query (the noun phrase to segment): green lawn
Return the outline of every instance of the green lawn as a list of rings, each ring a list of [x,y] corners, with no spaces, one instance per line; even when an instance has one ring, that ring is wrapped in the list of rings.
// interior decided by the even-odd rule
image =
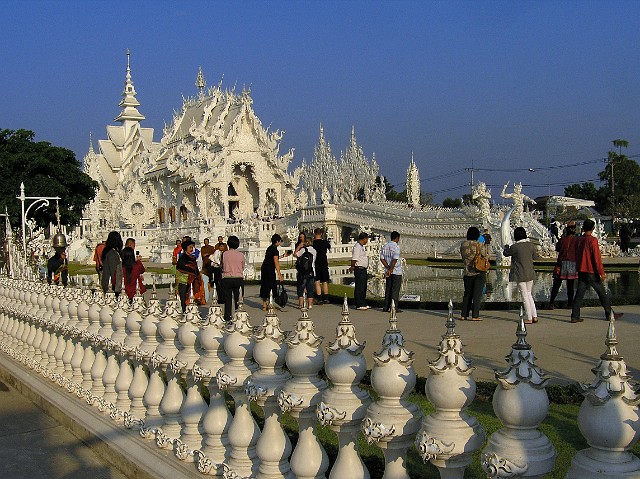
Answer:
[[[571,461],[576,452],[588,447],[577,426],[577,417],[580,404],[558,404],[552,402],[547,417],[539,428],[551,441],[557,452],[556,463],[553,471],[545,477],[551,479],[563,479],[571,465]],[[503,426],[494,415],[490,398],[476,398],[468,410],[484,427],[488,437]],[[368,445],[364,437],[360,434],[359,451],[373,479],[383,476],[384,464],[382,451],[375,445]],[[408,450],[407,465],[410,477],[417,479],[440,479],[437,468],[429,463],[424,464],[413,446]],[[338,444],[336,434],[327,427],[317,425],[318,436],[329,456],[331,466],[335,460]],[[465,478],[486,478],[480,464],[480,456],[485,444],[474,455],[472,464],[465,471]],[[408,399],[419,405],[425,416],[435,410],[423,394],[413,394]],[[283,424],[294,445],[297,438],[297,425],[289,415],[285,414],[283,418]],[[263,419],[261,410],[254,404],[253,409],[261,428]],[[640,452],[640,446],[636,445],[633,451],[637,456]]]

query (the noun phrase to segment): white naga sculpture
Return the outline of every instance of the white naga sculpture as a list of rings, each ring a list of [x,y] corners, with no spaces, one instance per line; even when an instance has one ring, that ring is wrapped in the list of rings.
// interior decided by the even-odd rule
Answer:
[[[487,190],[485,182],[479,182],[477,186],[474,187],[472,196],[473,200],[477,200],[481,215],[483,224],[488,228],[490,213],[490,206],[491,194],[490,190]],[[504,197],[504,190],[503,195]]]
[[[514,188],[512,193],[506,193],[506,189],[508,186],[509,182],[502,187],[501,197],[506,198],[511,198],[514,204],[514,209],[511,218],[513,223],[519,225],[522,223],[522,219],[524,211],[524,203],[527,202],[533,204],[537,204],[534,200],[522,193],[522,183],[514,184]]]

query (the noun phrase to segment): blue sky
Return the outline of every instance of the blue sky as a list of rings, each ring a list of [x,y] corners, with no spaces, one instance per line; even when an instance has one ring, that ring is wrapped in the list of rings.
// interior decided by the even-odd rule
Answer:
[[[87,153],[90,130],[95,140],[105,137],[105,128],[118,115],[126,62],[125,51],[131,49],[132,75],[147,126],[156,128],[156,140],[183,97],[196,94],[194,83],[200,65],[209,84],[217,83],[223,75],[225,87],[251,85],[255,110],[264,125],[286,131],[280,151],[295,147],[294,166],[312,157],[320,122],[336,156],[347,146],[352,124],[368,158],[374,153],[383,173],[401,191],[412,152],[420,170],[423,190],[437,193],[435,198],[458,197],[469,190],[470,175],[464,168],[476,168],[475,178],[491,185],[496,198],[500,183],[522,181],[529,196],[562,193],[565,183],[595,180],[614,138],[629,140],[628,156],[640,153],[640,2],[543,1],[361,2],[230,2],[4,1],[0,25],[0,91],[0,128],[35,130],[38,139],[72,149],[80,159]]]

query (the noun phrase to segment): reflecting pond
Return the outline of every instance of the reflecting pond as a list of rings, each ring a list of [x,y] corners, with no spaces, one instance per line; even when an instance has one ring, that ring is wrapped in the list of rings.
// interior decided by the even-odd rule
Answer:
[[[409,265],[403,277],[402,295],[419,295],[421,301],[447,302],[449,298],[460,302],[463,292],[462,269],[425,266]],[[640,299],[640,272],[634,271],[607,272],[606,287],[610,294],[614,303],[626,303],[637,304]],[[485,302],[504,302],[521,301],[521,296],[515,283],[510,283],[508,279],[509,269],[493,269],[488,272],[487,285],[485,289]],[[552,285],[553,280],[551,272],[537,272],[533,288],[533,296],[536,301],[543,302],[548,299]],[[384,280],[369,278],[369,294],[384,296]],[[565,283],[564,282],[556,300],[561,302],[567,300]],[[344,276],[341,282],[346,285],[353,282],[353,276]],[[597,295],[590,289],[584,297],[588,299],[597,299]]]
[[[461,300],[463,292],[462,269],[416,265],[409,265],[404,274],[401,295],[419,295],[422,302],[446,302],[451,298],[455,302]],[[607,273],[606,286],[611,295],[613,303],[636,304],[640,303],[640,276],[638,270]],[[521,297],[516,285],[508,280],[509,269],[493,269],[488,272],[488,279],[485,294],[485,302],[510,302],[521,301]],[[552,285],[552,272],[537,272],[533,290],[534,299],[540,303],[548,299]],[[332,282],[340,284],[353,284],[353,274],[347,274],[346,267],[331,267]],[[154,279],[157,285],[167,285],[174,282],[175,278],[170,274],[157,274],[146,272],[145,277],[145,284],[150,285]],[[384,297],[384,280],[369,277],[368,296]],[[97,286],[97,275],[77,275],[74,280],[89,288]],[[566,301],[566,287],[564,282],[557,297],[558,302]],[[598,299],[593,291],[589,290],[584,298],[591,299]],[[287,279],[295,280],[295,269],[287,273]]]

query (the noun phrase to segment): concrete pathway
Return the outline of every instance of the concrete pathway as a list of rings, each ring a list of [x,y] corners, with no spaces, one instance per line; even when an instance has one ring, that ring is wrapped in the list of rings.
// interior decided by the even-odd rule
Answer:
[[[593,376],[590,370],[605,350],[604,341],[608,326],[601,306],[582,309],[583,323],[570,324],[570,311],[565,309],[550,311],[538,310],[539,324],[527,325],[528,339],[538,359],[537,364],[545,370],[554,383],[568,383],[574,381],[591,381]],[[516,338],[518,310],[507,311],[481,311],[482,321],[457,321],[456,330],[463,340],[465,355],[472,360],[477,369],[473,376],[478,380],[495,380],[494,369],[505,368],[504,357],[509,353]],[[445,325],[447,311],[434,311],[419,309],[405,309],[398,316],[398,325],[405,338],[405,346],[414,353],[414,366],[419,376],[428,376],[428,361],[437,359],[439,341],[446,330]],[[618,350],[624,357],[634,377],[640,381],[640,356],[634,353],[636,345],[640,343],[640,305],[617,306],[614,311],[626,313],[615,325],[619,342]],[[350,318],[355,325],[358,341],[367,343],[365,350],[368,369],[373,366],[372,354],[380,349],[381,341],[388,324],[389,314],[377,309],[362,311],[350,309]],[[317,334],[324,336],[323,349],[335,338],[337,324],[340,320],[342,304],[315,305],[308,315],[314,322]],[[253,326],[260,325],[265,314],[261,309],[258,286],[249,285],[245,293],[245,304]],[[278,313],[285,330],[292,330],[300,315],[293,286],[287,286],[290,301],[286,308]],[[459,317],[459,310],[455,310],[455,318]],[[206,314],[206,305],[201,312]]]
[[[17,391],[3,382],[0,382],[0,478],[15,479],[124,479],[127,477],[110,465],[104,462],[94,453],[90,447],[79,439]]]

